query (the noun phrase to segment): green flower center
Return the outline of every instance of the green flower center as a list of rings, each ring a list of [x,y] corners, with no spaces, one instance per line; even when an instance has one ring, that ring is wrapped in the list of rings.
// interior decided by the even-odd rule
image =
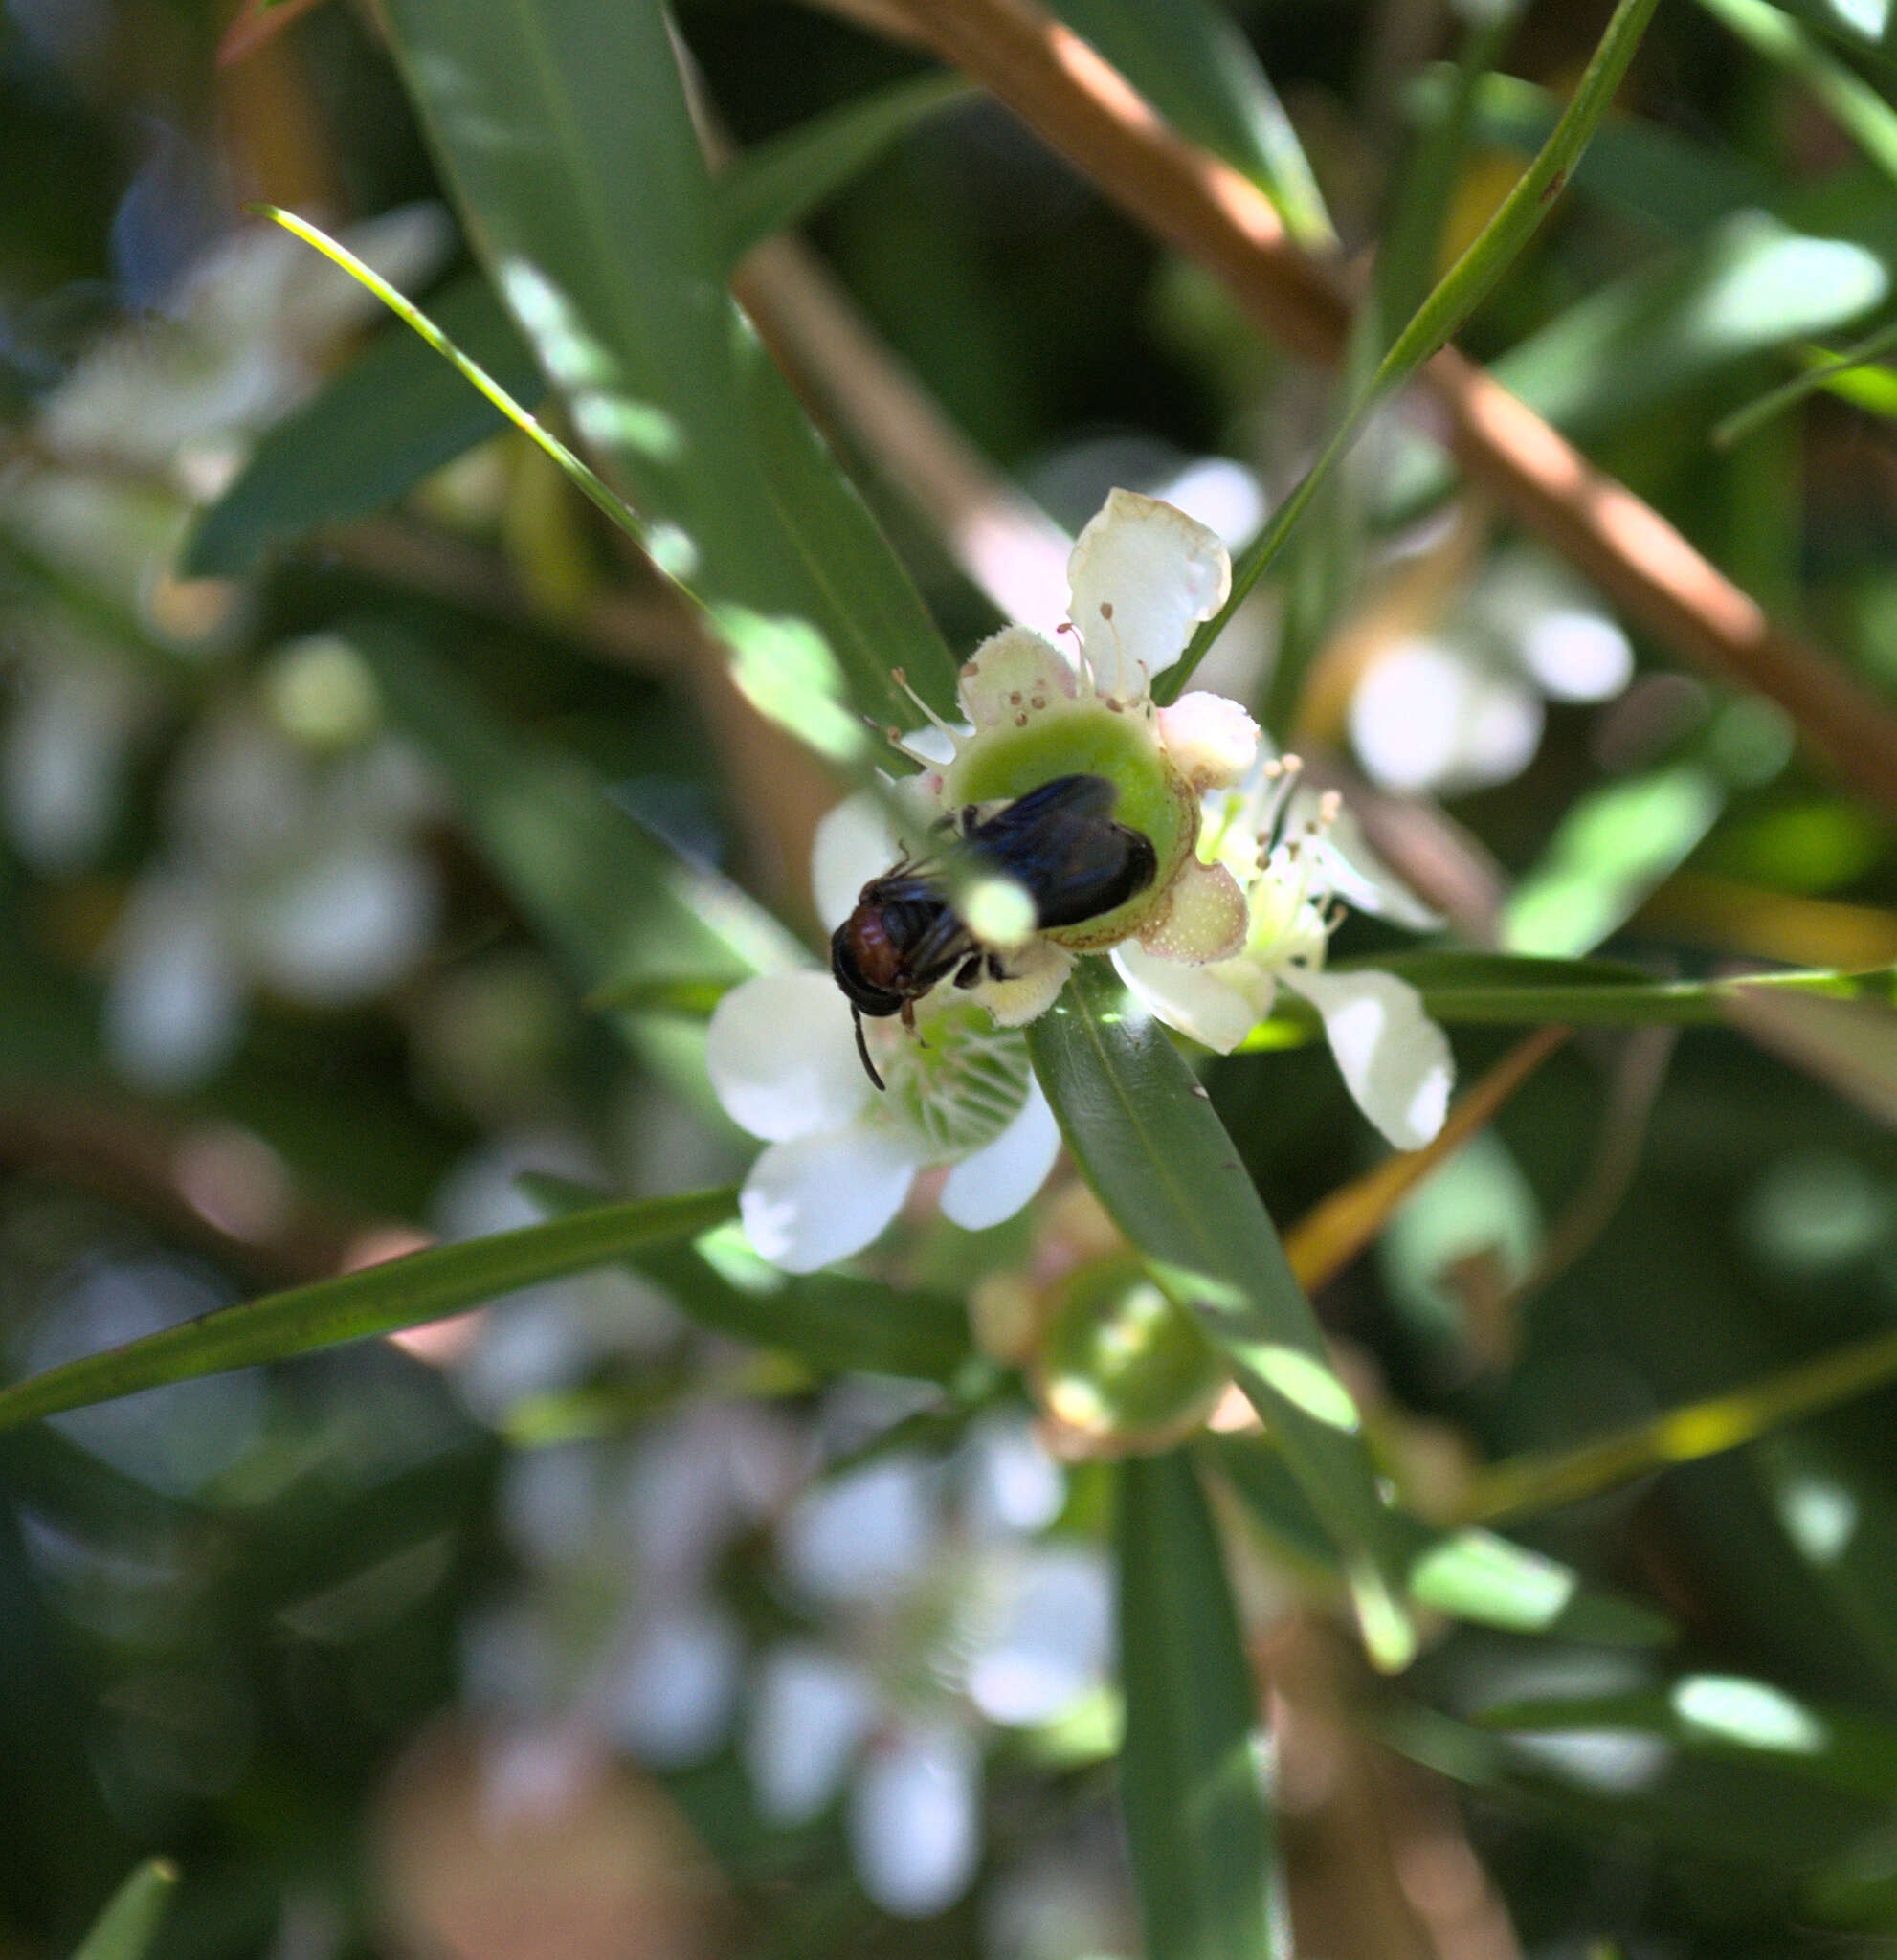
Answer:
[[[917,1035],[912,1036],[894,1022],[885,1024],[894,1039],[875,1036],[879,1067],[886,1081],[886,1111],[924,1138],[929,1163],[953,1162],[993,1140],[1020,1111],[1026,1101],[1031,1073],[1024,1038],[1016,1031],[994,1028],[987,1013],[967,1000],[940,1002],[935,995],[919,1007]]]
[[[1134,931],[1192,851],[1197,826],[1197,802],[1189,787],[1166,760],[1147,701],[1124,703],[1084,696],[1077,701],[1057,701],[1020,725],[992,726],[963,739],[956,759],[946,774],[945,806],[1011,800],[1062,775],[1083,773],[1104,776],[1119,790],[1113,819],[1145,835],[1153,845],[1158,870],[1151,885],[1111,912],[1047,936],[1078,951],[1109,945]]]

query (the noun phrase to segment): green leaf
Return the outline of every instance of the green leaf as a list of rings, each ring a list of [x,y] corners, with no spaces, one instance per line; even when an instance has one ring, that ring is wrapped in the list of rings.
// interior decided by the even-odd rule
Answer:
[[[1640,270],[1594,293],[1492,364],[1495,376],[1562,431],[1586,440],[1623,427],[1762,352],[1834,331],[1886,298],[1891,280],[1881,259],[1849,239],[1804,236],[1759,212],[1746,212],[1723,221],[1679,255]]]
[[[1775,7],[1852,50],[1897,63],[1897,12],[1877,0],[1774,0]]]
[[[1720,784],[1705,769],[1683,764],[1613,784],[1578,799],[1567,812],[1541,858],[1511,892],[1500,923],[1500,938],[1508,950],[1545,956],[1583,954],[1613,933],[1686,858],[1705,836],[1725,804]]]
[[[1761,0],[1701,0],[1702,7],[1766,58],[1772,60],[1803,84],[1871,162],[1887,176],[1897,177],[1897,111],[1852,68],[1800,30],[1779,9]],[[1851,8],[1833,2],[1834,14],[1848,14]]]
[[[1127,1712],[1119,1780],[1149,1960],[1261,1960],[1289,1951],[1272,1823],[1264,1793],[1257,1700],[1216,1533],[1188,1457],[1176,1453],[1127,1461],[1119,1476],[1120,1656]]]
[[[587,0],[502,0],[473,8],[455,0],[391,0],[388,12],[395,55],[490,276],[568,405],[581,439],[602,458],[652,528],[655,555],[712,609],[773,623],[792,621],[822,641],[838,689],[834,703],[883,723],[895,700],[888,670],[897,663],[938,707],[951,702],[955,666],[910,582],[855,492],[815,437],[787,443],[775,424],[804,418],[782,378],[756,351],[725,287],[725,230],[691,121],[665,15],[657,0],[601,8]],[[836,582],[837,563],[852,565],[850,583]],[[779,642],[803,649],[794,632]]]
[[[895,1289],[882,1282],[835,1274],[787,1276],[757,1257],[735,1228],[723,1228],[688,1247],[677,1244],[641,1248],[628,1262],[672,1296],[683,1313],[709,1331],[794,1355],[822,1374],[855,1370],[947,1382],[971,1359],[967,1315],[962,1302],[948,1295]],[[559,1217],[598,1202],[599,1193],[560,1179],[534,1173],[520,1179],[521,1187],[543,1209]]]
[[[1886,1802],[1897,1797],[1897,1727],[1850,1710],[1816,1705],[1772,1683],[1747,1677],[1710,1674],[1685,1675],[1663,1686],[1621,1693],[1524,1699],[1488,1706],[1474,1717],[1484,1728],[1512,1733],[1627,1732],[1656,1737],[1688,1752],[1762,1765],[1852,1794]]]
[[[1691,140],[1663,124],[1634,116],[1618,116],[1604,122],[1573,172],[1573,189],[1630,212],[1678,239],[1687,240],[1734,212],[1774,209],[1779,181],[1738,152],[1704,140]],[[1513,76],[1490,73],[1476,86],[1472,136],[1481,145],[1531,155],[1541,146],[1558,120],[1561,103],[1551,92]],[[1412,92],[1415,112],[1424,113],[1454,84],[1448,72],[1439,67],[1419,77]]]
[[[1033,1062],[1066,1140],[1091,1188],[1172,1299],[1194,1309],[1203,1331],[1222,1350],[1332,1538],[1345,1548],[1346,1576],[1373,1656],[1382,1666],[1401,1667],[1414,1652],[1414,1634],[1399,1604],[1404,1570],[1397,1526],[1377,1490],[1354,1402],[1329,1364],[1321,1331],[1231,1139],[1162,1028],[1122,990],[1105,961],[1085,960],[1052,1011],[1028,1028]]]
[[[1397,1514],[1397,1530],[1408,1543],[1407,1596],[1415,1603],[1469,1622],[1506,1631],[1611,1646],[1649,1646],[1671,1641],[1675,1631],[1663,1615],[1631,1599],[1586,1586],[1572,1567],[1484,1530],[1440,1531],[1404,1513]],[[1217,1436],[1201,1445],[1276,1550],[1314,1575],[1338,1573],[1337,1548],[1269,1439]]]
[[[727,259],[734,264],[763,239],[798,223],[870,164],[884,148],[942,108],[972,98],[973,84],[958,74],[927,74],[870,94],[744,152],[714,181],[713,189]]]
[[[1250,45],[1227,12],[1210,0],[1172,0],[1159,8],[1145,0],[1056,0],[1051,11],[1099,51],[1178,132],[1249,175],[1271,200],[1294,239],[1310,250],[1335,247],[1335,235],[1313,173],[1288,116]]]
[[[267,547],[322,524],[365,517],[392,505],[425,477],[506,426],[506,419],[413,331],[397,323],[383,333],[362,357],[329,380],[312,399],[264,435],[231,486],[202,516],[186,548],[181,568],[189,575],[245,576],[257,568]],[[470,273],[444,290],[429,308],[437,326],[517,399],[531,409],[546,385],[527,346],[483,277]]]
[[[1365,386],[1357,391],[1318,458],[1235,567],[1231,593],[1223,608],[1198,629],[1181,660],[1160,677],[1153,689],[1156,700],[1172,702],[1277,554],[1306,506],[1350,450],[1375,406],[1417,370],[1464,323],[1534,234],[1580,158],[1607,110],[1653,13],[1657,0],[1619,0],[1596,49],[1549,139],[1483,229],[1403,327]]]
[[[140,1864],[117,1890],[74,1953],[73,1960],[142,1960],[156,1937],[178,1879],[177,1868],[166,1859],[152,1858]]]
[[[625,1258],[650,1242],[701,1233],[735,1214],[735,1191],[719,1191],[611,1204],[560,1220],[458,1244],[435,1247],[362,1270],[234,1304],[0,1388],[0,1429],[164,1384],[288,1357],[435,1321],[513,1290]]]

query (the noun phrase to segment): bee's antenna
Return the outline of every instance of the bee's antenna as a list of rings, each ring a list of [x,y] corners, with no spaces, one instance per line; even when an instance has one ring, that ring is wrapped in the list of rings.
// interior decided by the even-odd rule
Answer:
[[[867,1046],[860,1009],[853,1000],[852,1007],[856,1041],[861,1060],[870,1079],[879,1092],[885,1091],[886,1085],[874,1064]]]

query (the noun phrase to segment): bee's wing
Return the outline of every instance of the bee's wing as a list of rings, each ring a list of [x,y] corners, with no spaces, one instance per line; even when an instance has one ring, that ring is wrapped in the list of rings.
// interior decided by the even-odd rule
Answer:
[[[1041,927],[1073,924],[1111,909],[1144,887],[1153,876],[1153,854],[1148,838],[1109,818],[1119,791],[1107,778],[1088,773],[1057,778],[1018,798],[1005,810],[976,827],[967,841],[973,854],[1020,881],[1034,900]]]

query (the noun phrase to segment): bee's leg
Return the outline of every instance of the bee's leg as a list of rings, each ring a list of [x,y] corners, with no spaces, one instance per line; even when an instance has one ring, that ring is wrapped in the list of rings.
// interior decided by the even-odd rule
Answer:
[[[857,1021],[857,1053],[862,1057],[862,1065],[870,1074],[870,1078],[878,1089],[888,1086],[876,1072],[876,1064],[870,1060],[870,1046],[862,1034],[862,1012],[856,1002],[851,1002],[851,1017]]]
[[[911,1036],[917,1040],[919,1046],[926,1048],[929,1045],[920,1036],[915,1018],[915,1008],[913,999],[904,999],[901,1009],[901,1022]]]
[[[953,983],[956,988],[966,990],[977,984],[981,977],[984,963],[983,956],[978,952],[967,958],[957,972]]]

